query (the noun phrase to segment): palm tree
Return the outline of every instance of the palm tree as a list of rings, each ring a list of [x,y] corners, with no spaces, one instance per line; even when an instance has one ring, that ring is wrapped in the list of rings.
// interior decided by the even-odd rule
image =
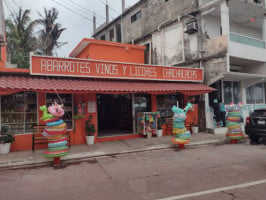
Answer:
[[[42,30],[41,28],[40,35],[40,42],[39,47],[41,52],[39,53],[52,56],[55,48],[59,48],[63,45],[67,43],[65,42],[59,42],[58,40],[60,36],[62,33],[66,28],[61,28],[61,24],[54,22],[57,20],[59,12],[54,8],[50,8],[52,9],[48,10],[44,7],[44,15],[43,15],[39,13],[41,19],[38,20],[38,23],[42,24],[44,26]]]
[[[29,52],[35,50],[37,46],[36,43],[36,39],[33,32],[35,25],[37,25],[37,20],[31,21],[29,14],[30,16],[30,10],[26,10],[24,11],[20,6],[19,11],[16,15],[13,15],[13,18],[5,21],[6,26],[7,46],[7,50],[10,57],[12,63],[18,64],[19,69],[20,68],[29,68]]]

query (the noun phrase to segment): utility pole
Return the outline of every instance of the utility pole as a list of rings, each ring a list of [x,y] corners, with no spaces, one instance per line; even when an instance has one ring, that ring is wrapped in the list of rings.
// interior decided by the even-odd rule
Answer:
[[[97,14],[93,13],[93,31],[94,35],[96,31],[96,15]]]
[[[109,6],[107,0],[106,2],[106,24],[110,23],[109,22]]]
[[[5,20],[4,15],[3,0],[0,0],[0,49],[1,47],[0,53],[0,57],[1,59],[0,64],[0,68],[5,66],[6,58],[6,48],[5,46],[6,42],[5,44],[6,38],[4,22]]]
[[[121,22],[121,42],[124,43],[124,38],[123,23],[123,14],[125,10],[125,0],[122,0],[122,6],[121,19],[120,18]]]
[[[4,22],[4,15],[3,2],[4,1],[0,0],[0,35],[4,37],[5,33]]]

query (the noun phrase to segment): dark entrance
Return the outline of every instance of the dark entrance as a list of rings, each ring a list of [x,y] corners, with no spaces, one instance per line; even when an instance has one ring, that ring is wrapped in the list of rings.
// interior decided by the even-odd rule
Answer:
[[[100,94],[98,95],[97,95],[98,117],[98,130],[99,130],[98,134],[100,137],[109,136],[129,134],[133,133],[132,107],[132,95],[128,94],[123,95],[119,94]]]

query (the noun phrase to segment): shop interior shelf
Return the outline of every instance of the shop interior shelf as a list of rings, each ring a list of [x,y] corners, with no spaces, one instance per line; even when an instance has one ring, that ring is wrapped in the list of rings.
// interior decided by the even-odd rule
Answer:
[[[2,114],[24,114],[24,112],[2,112]]]

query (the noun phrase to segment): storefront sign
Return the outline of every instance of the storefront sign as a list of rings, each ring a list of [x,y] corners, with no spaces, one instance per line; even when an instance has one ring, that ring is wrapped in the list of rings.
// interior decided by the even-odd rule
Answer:
[[[186,68],[178,67],[168,67],[148,65],[111,62],[91,60],[79,59],[65,58],[61,58],[38,56],[31,56],[31,62],[30,71],[32,75],[41,75],[60,76],[83,77],[106,78],[129,79],[154,80],[177,81],[194,81],[199,82],[203,81],[203,69]]]

